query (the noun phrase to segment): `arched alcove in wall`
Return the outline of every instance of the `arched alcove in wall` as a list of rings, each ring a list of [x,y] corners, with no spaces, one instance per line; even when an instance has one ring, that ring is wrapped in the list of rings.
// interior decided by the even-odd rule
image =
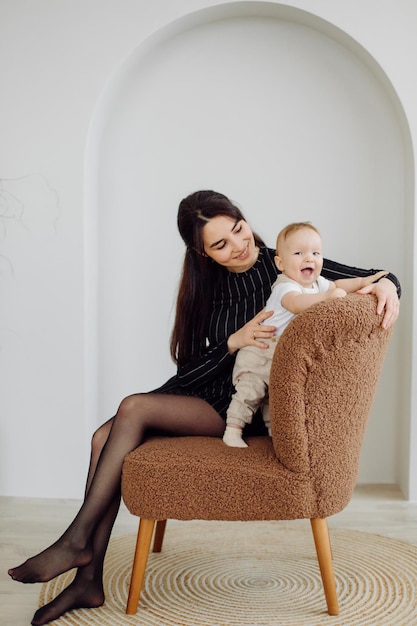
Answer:
[[[112,79],[99,104],[91,127],[87,163],[87,254],[91,265],[87,288],[89,335],[90,398],[96,399],[100,422],[114,412],[123,395],[156,387],[175,370],[169,358],[168,347],[176,289],[182,258],[182,245],[176,230],[176,209],[181,198],[197,188],[216,188],[240,203],[251,225],[273,246],[277,231],[290,220],[307,219],[316,224],[322,232],[326,257],[363,267],[388,267],[400,276],[404,275],[408,249],[403,245],[407,218],[409,154],[406,124],[393,88],[373,59],[346,34],[308,13],[282,5],[258,2],[220,5],[183,17],[141,44]],[[391,345],[366,437],[360,479],[367,482],[397,482],[401,473],[402,445],[408,426],[400,399],[403,393],[399,373],[400,334]],[[395,220],[385,219],[394,212]]]

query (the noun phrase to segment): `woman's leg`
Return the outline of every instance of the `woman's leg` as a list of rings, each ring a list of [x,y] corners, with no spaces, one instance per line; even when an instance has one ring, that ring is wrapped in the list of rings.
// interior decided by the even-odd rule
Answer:
[[[94,535],[94,555],[92,561],[86,566],[78,568],[74,580],[55,598],[50,602],[36,611],[31,624],[35,626],[39,626],[54,621],[68,611],[79,608],[93,608],[101,606],[104,602],[105,598],[103,586],[103,563],[113,525],[119,508],[120,498],[116,497],[105,516],[101,521]]]
[[[116,496],[107,513],[100,522],[94,535],[93,552],[93,559],[88,565],[78,568],[75,578],[68,587],[49,603],[37,610],[31,623],[35,626],[43,625],[55,620],[68,611],[79,608],[93,608],[101,606],[105,600],[102,580],[104,559],[111,532],[120,506],[120,496]],[[93,436],[90,463],[87,479],[85,494],[86,497],[94,475],[101,452],[107,440],[113,420],[113,418],[97,429]]]
[[[113,510],[115,499],[120,497],[120,480],[123,461],[126,454],[138,446],[143,440],[146,430],[157,429],[173,435],[193,435],[220,436],[224,429],[224,422],[214,409],[198,398],[152,394],[137,394],[123,400],[115,417],[112,422],[108,438],[99,459],[84,502],[77,516],[59,540],[49,548],[18,567],[8,571],[14,579],[24,582],[40,582],[48,580],[73,567],[79,567],[80,577],[88,570],[101,573],[103,560],[115,514],[109,514]],[[96,543],[98,536],[102,537],[100,548]]]

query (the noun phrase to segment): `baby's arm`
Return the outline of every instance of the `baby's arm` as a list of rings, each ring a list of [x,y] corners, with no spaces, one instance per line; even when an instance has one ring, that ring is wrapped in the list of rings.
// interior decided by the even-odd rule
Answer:
[[[314,294],[307,294],[294,291],[289,292],[284,295],[281,300],[281,303],[284,308],[295,314],[298,314],[317,303],[331,299],[346,296],[347,292],[343,289],[336,286],[335,283],[331,283],[328,290],[325,292]]]
[[[365,277],[358,277],[346,279],[339,279],[335,281],[329,281],[328,291],[315,294],[306,294],[295,291],[286,293],[282,298],[281,305],[294,314],[298,314],[307,309],[314,304],[331,299],[346,296],[347,293],[355,292],[364,287],[375,282],[387,274],[387,271],[380,271],[372,275]]]
[[[362,288],[377,281],[381,278],[389,273],[388,271],[380,271],[372,275],[365,277],[357,277],[353,278],[339,279],[332,283],[330,283],[329,289],[333,289],[335,287],[340,288],[344,290],[348,293],[352,293],[357,291]]]

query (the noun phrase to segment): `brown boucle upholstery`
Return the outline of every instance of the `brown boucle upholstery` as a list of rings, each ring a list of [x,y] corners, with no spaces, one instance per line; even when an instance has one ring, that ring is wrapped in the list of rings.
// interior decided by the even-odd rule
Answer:
[[[342,510],[350,500],[357,476],[359,457],[364,431],[386,348],[391,332],[382,330],[376,311],[376,299],[372,296],[352,295],[316,305],[293,320],[278,343],[271,372],[270,395],[272,439],[268,437],[248,438],[249,447],[245,449],[227,447],[220,438],[198,437],[155,437],[127,455],[123,466],[122,493],[125,504],[131,513],[145,519],[263,520],[268,519],[323,518]]]
[[[303,313],[288,326],[276,350],[270,383],[271,409],[271,423],[274,448],[278,459],[294,475],[308,475],[315,498],[318,517],[326,517],[342,510],[350,501],[357,477],[362,440],[391,331],[384,331],[380,325],[381,319],[376,313],[376,301],[373,296],[364,297],[354,294],[347,297],[321,303]]]

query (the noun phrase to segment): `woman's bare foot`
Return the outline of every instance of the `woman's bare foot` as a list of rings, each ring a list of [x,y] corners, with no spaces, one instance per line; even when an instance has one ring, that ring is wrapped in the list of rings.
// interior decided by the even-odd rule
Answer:
[[[34,557],[29,559],[19,566],[8,570],[9,575],[15,580],[24,583],[46,582],[71,569],[88,565],[92,559],[92,551],[90,547],[80,549],[62,538],[51,546]]]
[[[46,624],[55,620],[68,611],[80,608],[96,608],[102,605],[105,599],[103,588],[101,582],[91,581],[87,582],[81,578],[76,577],[71,584],[58,595],[54,600],[37,610],[31,622],[32,626],[39,626]]]

